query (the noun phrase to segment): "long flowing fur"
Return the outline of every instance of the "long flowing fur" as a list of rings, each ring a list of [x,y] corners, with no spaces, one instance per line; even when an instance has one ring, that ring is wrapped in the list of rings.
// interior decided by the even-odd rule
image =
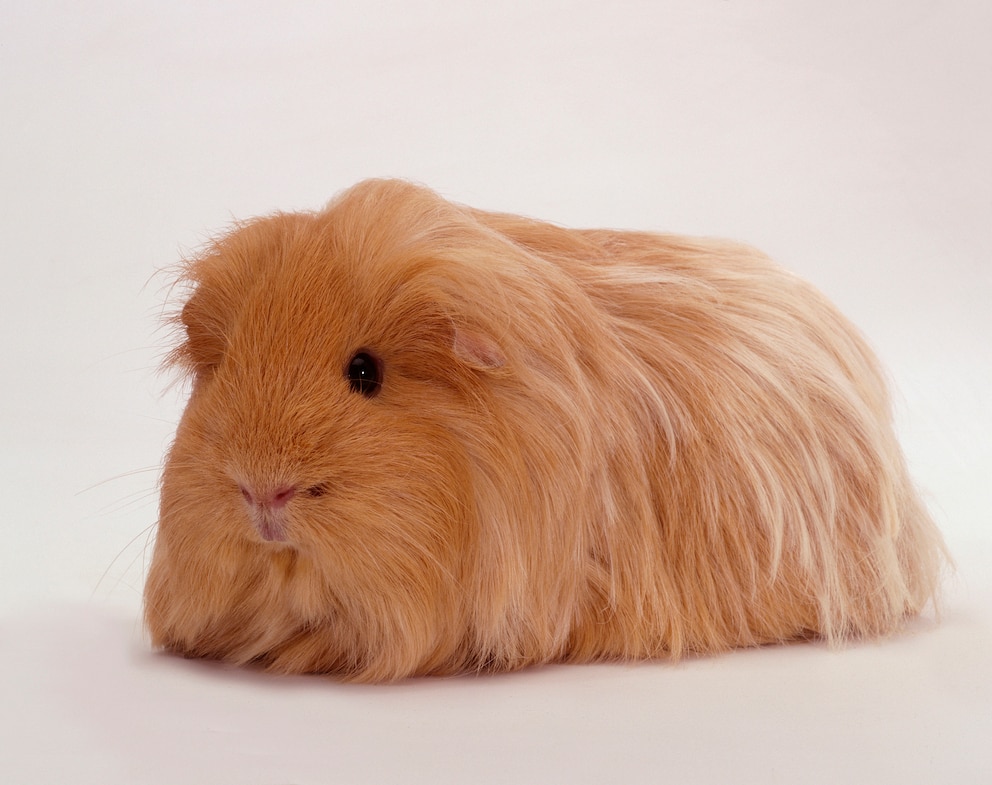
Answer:
[[[538,662],[682,656],[817,636],[833,641],[890,633],[934,598],[945,553],[941,538],[914,489],[892,429],[888,397],[877,362],[858,333],[818,292],[751,249],[729,243],[644,233],[569,230],[521,217],[472,210],[402,181],[367,181],[342,194],[323,212],[278,215],[241,225],[188,264],[184,278],[191,292],[179,318],[185,335],[171,360],[193,378],[192,393],[164,470],[158,535],[146,592],[146,620],[155,644],[189,655],[263,664],[283,672],[320,671],[363,681],[524,666]],[[286,536],[266,542],[243,492],[246,487],[298,490],[278,516]],[[358,350],[380,358],[383,376],[380,394],[368,398],[350,390],[345,369]]]

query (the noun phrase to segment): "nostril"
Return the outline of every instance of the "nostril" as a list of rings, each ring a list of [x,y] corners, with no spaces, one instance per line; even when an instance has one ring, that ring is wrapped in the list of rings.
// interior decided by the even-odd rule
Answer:
[[[281,509],[292,499],[296,492],[296,486],[283,486],[270,492],[261,492],[251,487],[239,484],[239,489],[246,502],[252,507],[276,509]]]
[[[277,490],[277,491],[272,495],[270,505],[276,508],[284,506],[295,495],[296,491],[295,487],[287,486]]]

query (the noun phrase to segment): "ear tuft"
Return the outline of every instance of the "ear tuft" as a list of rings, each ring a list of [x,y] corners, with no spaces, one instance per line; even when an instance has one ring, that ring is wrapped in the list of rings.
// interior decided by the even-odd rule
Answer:
[[[489,336],[459,328],[456,328],[454,336],[453,347],[456,356],[471,366],[485,370],[492,370],[500,368],[505,364],[506,358],[498,344]]]

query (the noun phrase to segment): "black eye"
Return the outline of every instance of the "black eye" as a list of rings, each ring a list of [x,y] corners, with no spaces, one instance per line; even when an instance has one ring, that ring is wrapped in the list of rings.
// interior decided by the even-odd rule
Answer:
[[[351,390],[371,398],[379,392],[381,385],[381,369],[379,361],[368,353],[360,352],[353,357],[348,367],[347,374]]]

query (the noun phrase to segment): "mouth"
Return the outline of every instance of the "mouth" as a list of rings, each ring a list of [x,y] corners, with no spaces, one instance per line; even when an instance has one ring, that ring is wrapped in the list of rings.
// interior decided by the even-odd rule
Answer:
[[[276,522],[266,521],[257,527],[258,534],[264,541],[272,543],[286,543],[287,539],[284,528]]]
[[[253,528],[260,539],[266,543],[279,544],[289,544],[286,522],[282,516],[265,509],[254,509],[250,515]]]

